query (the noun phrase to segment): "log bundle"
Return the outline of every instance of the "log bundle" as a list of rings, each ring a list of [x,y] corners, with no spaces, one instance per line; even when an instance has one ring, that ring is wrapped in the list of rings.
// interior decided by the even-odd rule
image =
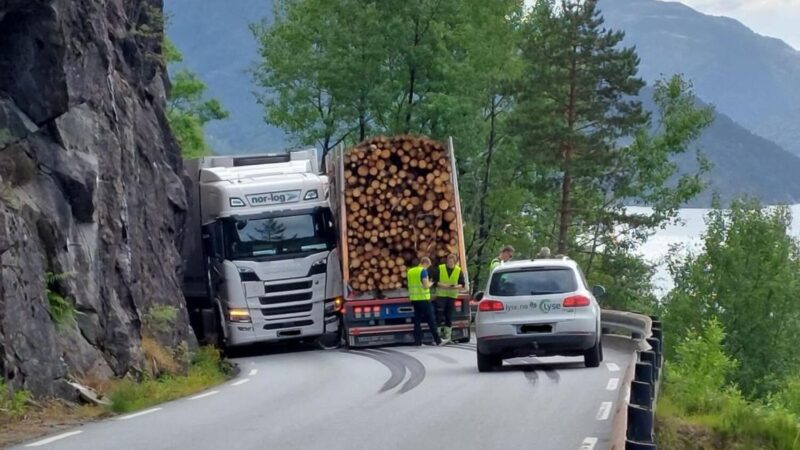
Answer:
[[[344,201],[346,212],[348,255],[351,286],[355,291],[392,290],[406,287],[405,274],[415,258],[429,256],[433,261],[442,260],[450,253],[458,254],[459,227],[449,153],[445,144],[418,136],[381,137],[370,138],[346,152],[344,158]]]

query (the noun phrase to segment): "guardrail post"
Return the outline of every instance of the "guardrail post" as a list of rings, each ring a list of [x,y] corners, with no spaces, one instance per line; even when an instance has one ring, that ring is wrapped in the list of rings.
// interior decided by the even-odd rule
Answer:
[[[635,368],[635,381],[645,382],[652,386],[654,382],[654,378],[653,367],[650,363],[642,362],[637,362]]]
[[[631,390],[630,403],[636,405],[648,408],[652,408],[653,396],[653,388],[651,384],[645,382],[635,381],[631,381]]]
[[[659,379],[659,373],[656,353],[652,351],[644,351],[639,353],[639,357],[642,362],[648,363],[652,366],[653,378],[654,382]]]
[[[661,327],[653,327],[651,330],[652,334],[652,338],[653,337],[657,339],[663,343],[663,332]]]
[[[648,443],[654,442],[653,435],[654,426],[653,413],[651,409],[635,405],[628,405],[628,423],[627,436],[628,440],[637,442]]]
[[[647,338],[647,343],[651,346],[652,350],[656,355],[656,363],[657,368],[661,368],[661,362],[662,354],[661,341],[656,338]]]

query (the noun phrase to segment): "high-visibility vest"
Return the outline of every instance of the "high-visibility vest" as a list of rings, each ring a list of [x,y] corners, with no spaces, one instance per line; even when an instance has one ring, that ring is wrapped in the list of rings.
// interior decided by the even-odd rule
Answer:
[[[422,276],[423,266],[417,266],[408,270],[407,275],[407,279],[409,295],[409,299],[412,301],[429,301],[431,297],[430,289],[426,287],[422,284]]]
[[[461,269],[458,265],[454,266],[451,273],[448,276],[447,267],[444,263],[439,266],[439,283],[445,283],[454,286],[458,284],[459,277],[461,273]],[[456,288],[437,286],[436,292],[438,297],[451,298],[457,298],[460,290]]]
[[[490,266],[490,271],[493,270],[501,265],[502,265],[502,261],[498,258],[495,258],[491,261]]]

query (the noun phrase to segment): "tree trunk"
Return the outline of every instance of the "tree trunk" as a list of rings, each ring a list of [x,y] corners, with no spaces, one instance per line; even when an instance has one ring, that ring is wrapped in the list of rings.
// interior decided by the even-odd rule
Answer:
[[[573,44],[573,48],[571,56],[570,79],[570,87],[566,115],[569,134],[562,145],[562,167],[563,175],[560,206],[558,240],[557,252],[560,254],[566,254],[568,250],[568,238],[571,220],[572,200],[572,173],[573,139],[572,135],[575,131],[576,113],[577,54],[578,50],[577,45]]]

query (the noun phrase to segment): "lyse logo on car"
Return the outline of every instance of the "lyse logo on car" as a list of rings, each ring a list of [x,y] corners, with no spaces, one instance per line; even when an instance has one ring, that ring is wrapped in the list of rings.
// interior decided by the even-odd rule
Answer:
[[[540,310],[543,312],[548,313],[552,310],[560,310],[563,306],[559,303],[552,303],[548,300],[543,300],[539,305]]]
[[[265,193],[247,195],[246,197],[251,206],[259,206],[273,204],[277,204],[295,202],[299,201],[300,197],[300,190],[294,190],[292,191],[288,191]]]

